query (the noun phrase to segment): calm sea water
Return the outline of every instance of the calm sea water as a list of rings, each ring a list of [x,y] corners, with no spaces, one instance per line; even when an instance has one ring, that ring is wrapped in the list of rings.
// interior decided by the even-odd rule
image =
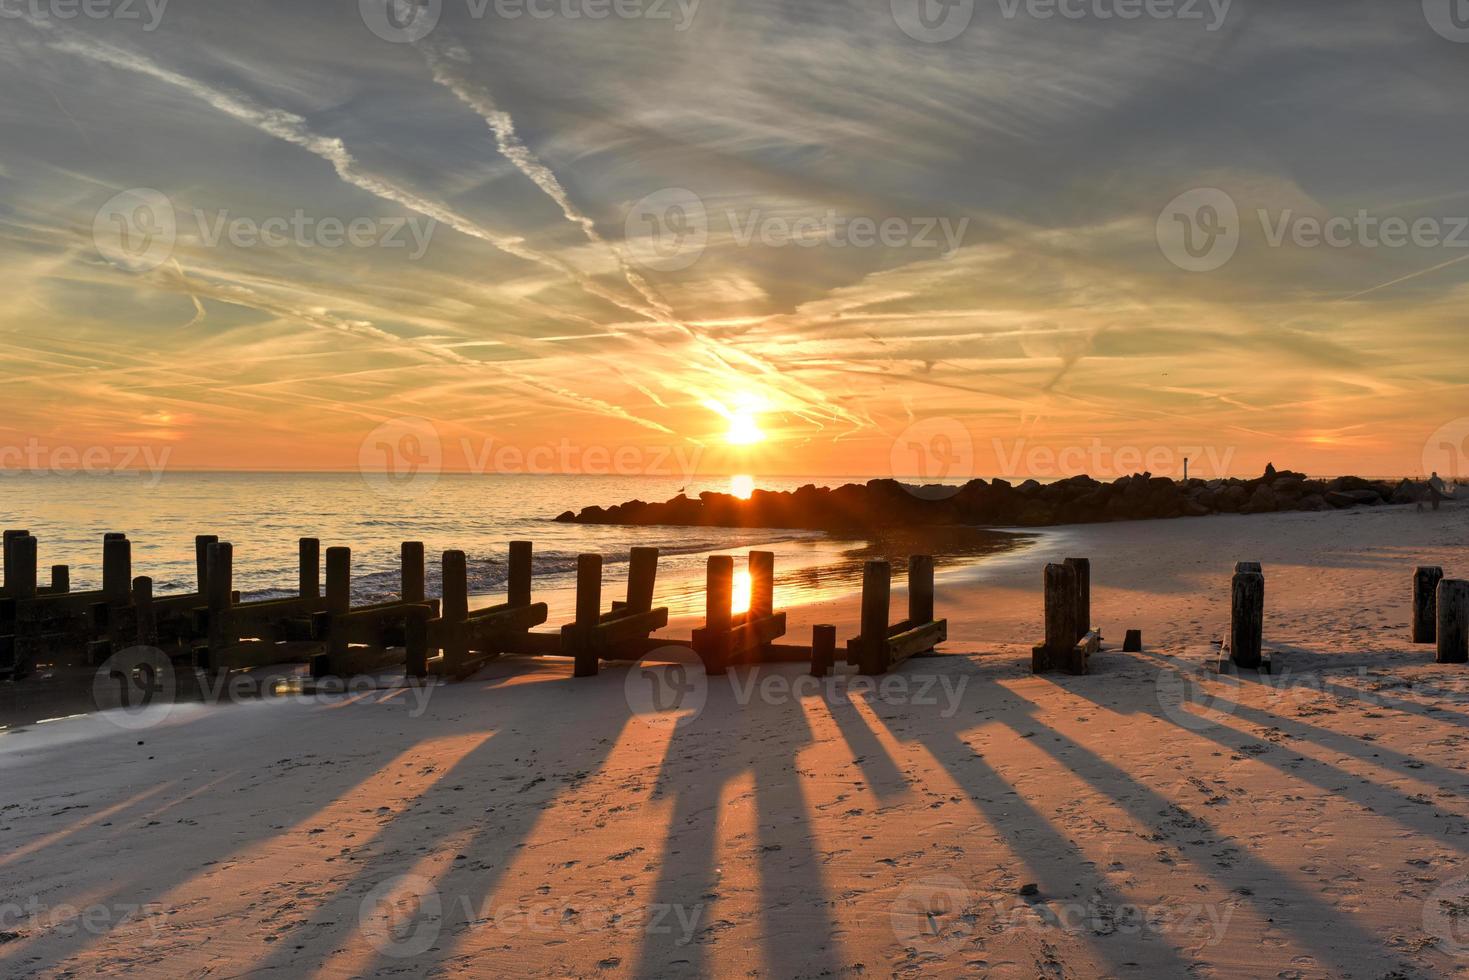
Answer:
[[[195,589],[194,536],[213,533],[235,545],[235,587],[251,598],[291,594],[295,587],[298,538],[319,537],[324,547],[343,545],[353,548],[353,594],[358,602],[391,597],[399,585],[398,552],[403,540],[424,541],[429,555],[430,595],[437,594],[437,555],[448,548],[466,551],[475,606],[500,601],[506,576],[505,555],[511,539],[534,541],[537,598],[552,603],[552,623],[569,617],[577,554],[591,551],[604,555],[604,601],[620,597],[630,548],[640,544],[661,548],[658,600],[676,614],[701,611],[705,557],[713,553],[739,553],[757,545],[777,552],[777,603],[789,604],[857,588],[862,558],[879,554],[896,558],[918,549],[906,541],[872,542],[834,539],[819,532],[747,529],[595,526],[555,523],[556,514],[594,504],[607,505],[631,499],[664,500],[680,492],[731,491],[730,478],[691,481],[674,476],[443,475],[428,485],[393,488],[366,481],[360,474],[165,473],[161,475],[14,473],[0,474],[0,520],[8,528],[27,528],[38,538],[43,579],[50,564],[71,564],[74,590],[100,585],[102,534],[125,531],[133,543],[133,574],[152,576],[159,595]],[[782,477],[754,481],[762,488],[781,491],[809,483],[836,485],[865,479]],[[953,550],[950,560],[972,559],[995,549],[984,543]]]

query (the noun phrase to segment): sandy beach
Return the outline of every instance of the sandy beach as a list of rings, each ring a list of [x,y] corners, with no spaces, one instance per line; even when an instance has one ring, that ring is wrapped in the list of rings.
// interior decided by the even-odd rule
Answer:
[[[1469,675],[1408,641],[1412,567],[1440,563],[1450,577],[1469,577],[1469,508],[1364,510],[1107,524],[1047,530],[1025,551],[938,577],[938,611],[951,622],[947,656],[913,660],[874,686],[848,672],[817,681],[795,665],[738,670],[714,679],[689,668],[681,712],[655,712],[643,672],[619,665],[576,681],[565,663],[506,658],[459,685],[172,706],[23,726],[0,734],[0,974],[15,977],[579,976],[1436,977],[1469,974]],[[1072,554],[1093,559],[1093,619],[1108,641],[1090,676],[1031,676],[1028,649],[1040,636],[1042,565]],[[1267,581],[1266,646],[1278,652],[1274,675],[1217,675],[1204,668],[1228,621],[1228,575],[1237,559],[1263,562]],[[818,621],[855,632],[855,597],[791,609],[791,636],[803,640]],[[1119,652],[1127,628],[1143,630],[1143,653]]]

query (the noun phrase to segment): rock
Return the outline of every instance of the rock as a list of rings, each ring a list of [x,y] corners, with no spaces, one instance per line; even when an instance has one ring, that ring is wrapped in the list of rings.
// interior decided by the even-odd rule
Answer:
[[[1278,474],[1272,462],[1267,464],[1262,478],[1268,481],[1273,479]]]
[[[555,521],[560,522],[573,522],[576,520],[576,516],[574,512],[570,510],[566,510],[555,518]]]
[[[1328,491],[1324,496],[1325,502],[1333,507],[1344,508],[1360,505],[1376,505],[1382,502],[1382,498],[1375,489],[1357,489],[1355,490],[1340,490]]]
[[[1242,513],[1251,514],[1274,512],[1278,509],[1278,501],[1275,493],[1268,485],[1261,484],[1256,487],[1254,492],[1242,509]]]

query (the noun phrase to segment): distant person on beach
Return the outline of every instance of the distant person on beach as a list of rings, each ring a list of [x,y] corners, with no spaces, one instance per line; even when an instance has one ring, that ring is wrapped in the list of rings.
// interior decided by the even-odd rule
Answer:
[[[1428,484],[1433,510],[1438,510],[1441,500],[1452,496],[1452,492],[1446,486],[1435,470],[1431,475]]]

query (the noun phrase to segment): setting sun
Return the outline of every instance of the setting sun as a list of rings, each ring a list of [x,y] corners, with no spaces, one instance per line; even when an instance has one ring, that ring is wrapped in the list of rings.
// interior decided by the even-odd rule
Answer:
[[[758,425],[752,412],[742,411],[731,416],[729,420],[730,426],[726,436],[727,441],[732,445],[748,445],[764,441],[765,435]]]

